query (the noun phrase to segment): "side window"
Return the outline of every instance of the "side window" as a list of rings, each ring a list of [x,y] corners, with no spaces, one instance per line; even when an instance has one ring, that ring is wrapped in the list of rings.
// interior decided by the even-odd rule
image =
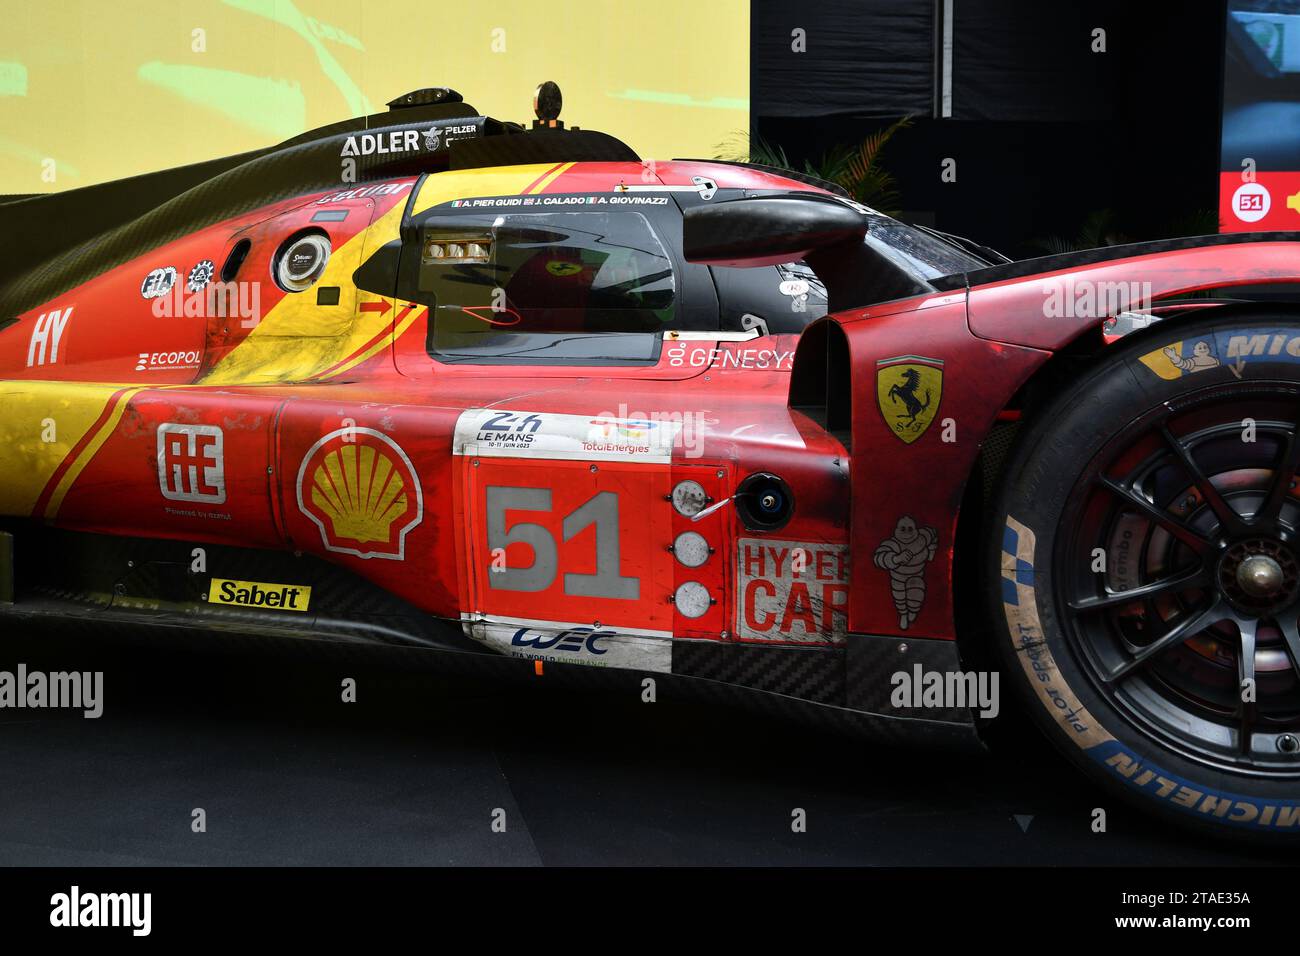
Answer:
[[[651,362],[657,358],[663,331],[674,326],[678,296],[672,260],[647,219],[638,212],[513,213],[499,216],[445,217],[428,220],[420,231],[416,298],[430,307],[427,342],[430,355],[440,361],[516,361],[552,364]]]
[[[749,314],[763,319],[769,331],[774,334],[799,332],[814,320],[827,313],[827,300],[824,285],[806,264],[801,261],[769,267],[741,268],[711,267],[718,291],[723,329],[727,331],[743,331],[753,326],[743,318]]]

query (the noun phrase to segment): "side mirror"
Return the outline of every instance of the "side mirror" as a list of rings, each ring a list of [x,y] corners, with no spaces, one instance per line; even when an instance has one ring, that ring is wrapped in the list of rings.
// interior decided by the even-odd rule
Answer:
[[[738,267],[768,266],[802,259],[818,249],[843,243],[861,244],[867,232],[867,217],[851,206],[832,198],[808,194],[777,195],[751,197],[689,207],[683,216],[683,252],[687,261],[710,265]]]

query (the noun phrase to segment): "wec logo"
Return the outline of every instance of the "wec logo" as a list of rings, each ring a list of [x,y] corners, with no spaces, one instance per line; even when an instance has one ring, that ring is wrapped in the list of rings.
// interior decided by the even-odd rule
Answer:
[[[579,654],[584,652],[598,657],[607,653],[607,649],[600,645],[599,641],[616,636],[616,632],[585,627],[579,627],[552,633],[548,632],[532,631],[528,628],[520,628],[514,635],[510,643],[515,647],[528,648],[541,651],[556,651]]]

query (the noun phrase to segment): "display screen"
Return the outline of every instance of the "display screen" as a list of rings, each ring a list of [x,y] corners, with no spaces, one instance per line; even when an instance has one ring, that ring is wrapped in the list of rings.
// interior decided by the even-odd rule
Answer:
[[[1300,0],[1229,0],[1227,15],[1221,150],[1219,211],[1221,232],[1286,230],[1300,230]]]

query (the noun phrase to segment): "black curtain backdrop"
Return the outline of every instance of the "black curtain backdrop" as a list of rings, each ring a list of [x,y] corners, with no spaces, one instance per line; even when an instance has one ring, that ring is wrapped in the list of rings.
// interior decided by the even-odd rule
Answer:
[[[751,96],[754,114],[761,117],[839,116],[882,117],[931,112],[936,94],[935,58],[939,48],[938,13],[943,3],[929,0],[753,0],[751,11]],[[1108,118],[1114,108],[1117,74],[1110,59],[1091,52],[1091,30],[1114,27],[1124,8],[1115,1],[1080,3],[1069,0],[955,0],[953,13],[952,118],[964,120],[1049,121]],[[804,30],[807,51],[796,52],[794,30]],[[1189,0],[1211,6],[1217,0]]]
[[[934,6],[930,0],[753,0],[751,8],[751,112],[758,117],[799,117],[822,116],[883,117],[931,111],[933,80]],[[807,52],[793,52],[795,30],[804,30]]]
[[[1155,237],[1181,227],[1184,219],[1216,210],[1225,7],[1222,0],[1090,2],[1075,0],[954,0],[953,118],[933,120],[935,43],[932,0],[804,0],[798,3],[754,0],[751,24],[752,124],[755,135],[785,148],[792,161],[815,160],[833,145],[852,145],[900,115],[917,117],[887,145],[881,164],[898,179],[905,217],[987,242],[1013,255],[1032,255],[1034,239],[1078,237],[1088,217],[1110,209],[1119,231],[1134,238]],[[808,54],[790,54],[789,34],[796,25],[808,30]],[[823,33],[831,50],[856,51],[844,64],[834,64],[828,50],[811,60]],[[941,181],[941,163],[950,158],[957,162],[957,182]],[[1093,28],[1106,30],[1106,53],[1091,52]],[[902,28],[897,45],[887,31],[891,24]]]

